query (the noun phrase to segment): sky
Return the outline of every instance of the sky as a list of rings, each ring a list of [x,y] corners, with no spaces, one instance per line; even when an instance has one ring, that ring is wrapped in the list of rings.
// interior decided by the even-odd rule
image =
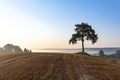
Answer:
[[[0,45],[1,47],[8,43],[12,43],[12,44],[21,46],[23,48],[25,47],[30,49],[49,48],[81,48],[81,42],[77,42],[79,43],[75,45],[70,45],[68,44],[70,37],[71,39],[71,34],[75,33],[74,28],[76,27],[73,25],[83,23],[81,22],[87,23],[92,26],[93,30],[94,28],[96,32],[97,33],[99,38],[96,44],[92,45],[93,44],[89,41],[85,41],[85,47],[120,47],[120,35],[119,37],[120,31],[120,0],[0,0]]]

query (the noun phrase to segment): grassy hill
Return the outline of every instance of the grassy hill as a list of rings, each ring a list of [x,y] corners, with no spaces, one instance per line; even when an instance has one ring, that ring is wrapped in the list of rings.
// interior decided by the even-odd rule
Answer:
[[[86,55],[72,54],[61,54],[53,53],[55,54],[49,53],[35,53],[31,54],[14,54],[0,55],[0,80],[120,80],[120,60],[111,59],[95,57]]]

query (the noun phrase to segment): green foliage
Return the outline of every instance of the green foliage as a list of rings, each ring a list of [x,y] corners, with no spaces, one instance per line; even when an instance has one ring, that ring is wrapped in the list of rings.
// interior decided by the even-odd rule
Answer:
[[[75,31],[77,33],[73,34],[72,33],[72,37],[69,42],[75,44],[73,43],[78,43],[75,41],[81,41],[79,40],[83,41],[82,40],[84,41],[86,39],[87,40],[91,40],[93,44],[97,41],[98,37],[97,38],[97,34],[95,34],[95,30],[93,29],[92,29],[91,25],[89,25],[86,23],[83,23],[79,24],[74,25],[76,26]]]

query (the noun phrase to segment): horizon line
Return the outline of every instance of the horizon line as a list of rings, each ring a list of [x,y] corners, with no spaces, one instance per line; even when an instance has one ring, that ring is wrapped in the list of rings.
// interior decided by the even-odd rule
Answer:
[[[83,49],[81,48],[33,48],[31,49],[38,50],[53,50],[58,49],[60,50],[65,49],[69,49],[67,50],[72,49]],[[120,47],[87,47],[84,49],[88,49],[92,48],[90,49],[95,48],[93,49],[97,48],[95,49],[100,48],[104,48],[102,49],[107,48],[120,48]]]

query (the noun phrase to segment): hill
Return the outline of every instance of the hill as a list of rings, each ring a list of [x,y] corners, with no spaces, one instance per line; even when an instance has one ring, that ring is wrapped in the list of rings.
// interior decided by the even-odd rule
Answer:
[[[111,59],[88,56],[76,54],[63,54],[53,53],[55,54],[49,53],[35,53],[31,54],[14,54],[0,55],[0,80],[119,80],[120,78],[120,60]]]

